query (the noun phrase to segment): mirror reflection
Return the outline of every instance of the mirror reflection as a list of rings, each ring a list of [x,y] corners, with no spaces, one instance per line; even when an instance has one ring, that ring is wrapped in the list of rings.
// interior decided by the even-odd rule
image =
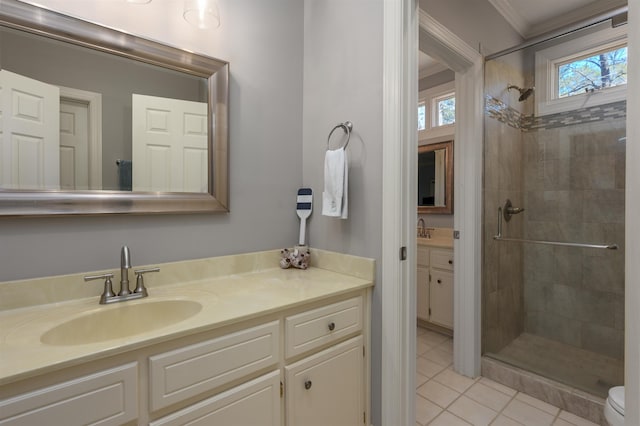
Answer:
[[[453,212],[453,194],[452,187],[453,174],[452,141],[447,142],[420,146],[418,149],[418,213],[447,213],[449,214]]]
[[[9,98],[0,100],[3,134],[16,136],[2,138],[0,161],[0,189],[23,190],[110,190],[115,191],[208,192],[207,79],[6,27],[0,27],[0,78],[1,96]]]

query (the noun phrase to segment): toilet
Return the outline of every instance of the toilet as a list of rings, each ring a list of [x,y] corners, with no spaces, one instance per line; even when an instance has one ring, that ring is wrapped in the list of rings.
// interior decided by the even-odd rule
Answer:
[[[604,413],[607,421],[610,426],[624,426],[624,402],[625,397],[624,386],[618,386],[610,389],[605,405]]]

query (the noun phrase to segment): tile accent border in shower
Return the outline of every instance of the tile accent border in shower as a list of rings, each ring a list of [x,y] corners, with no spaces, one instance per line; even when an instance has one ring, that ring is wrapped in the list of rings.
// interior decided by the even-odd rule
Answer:
[[[620,101],[602,105],[586,108],[582,108],[570,111],[537,117],[524,115],[518,111],[490,95],[485,95],[485,114],[491,118],[495,119],[509,126],[520,130],[524,132],[542,130],[607,120],[626,119],[626,101]]]
[[[558,407],[566,411],[601,425],[607,425],[604,416],[604,399],[597,397],[535,374],[487,357],[483,356],[481,360],[481,372],[482,376]]]
[[[525,116],[518,111],[492,96],[487,94],[485,97],[485,114],[492,118],[509,126],[518,129],[523,130],[523,123]]]

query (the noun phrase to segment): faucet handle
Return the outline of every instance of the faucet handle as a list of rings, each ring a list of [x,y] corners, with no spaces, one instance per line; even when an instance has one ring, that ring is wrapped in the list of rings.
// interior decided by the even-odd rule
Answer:
[[[143,276],[145,273],[158,272],[160,271],[160,268],[156,267],[155,268],[151,268],[136,270],[134,270],[134,274],[136,274],[136,287],[132,293],[142,293],[145,297],[147,294],[147,290],[144,284]]]
[[[111,278],[112,279],[114,274],[110,273],[105,273],[107,274],[85,276],[84,279],[85,282],[101,279],[105,279],[104,285],[104,289],[100,299],[100,304],[106,304],[108,299],[115,296],[115,294],[113,291]]]

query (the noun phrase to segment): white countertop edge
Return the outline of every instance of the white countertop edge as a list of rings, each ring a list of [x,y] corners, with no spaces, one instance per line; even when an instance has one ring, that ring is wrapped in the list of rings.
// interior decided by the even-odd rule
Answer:
[[[453,239],[441,238],[423,238],[419,237],[416,239],[418,245],[421,245],[436,248],[442,248],[453,249]]]

